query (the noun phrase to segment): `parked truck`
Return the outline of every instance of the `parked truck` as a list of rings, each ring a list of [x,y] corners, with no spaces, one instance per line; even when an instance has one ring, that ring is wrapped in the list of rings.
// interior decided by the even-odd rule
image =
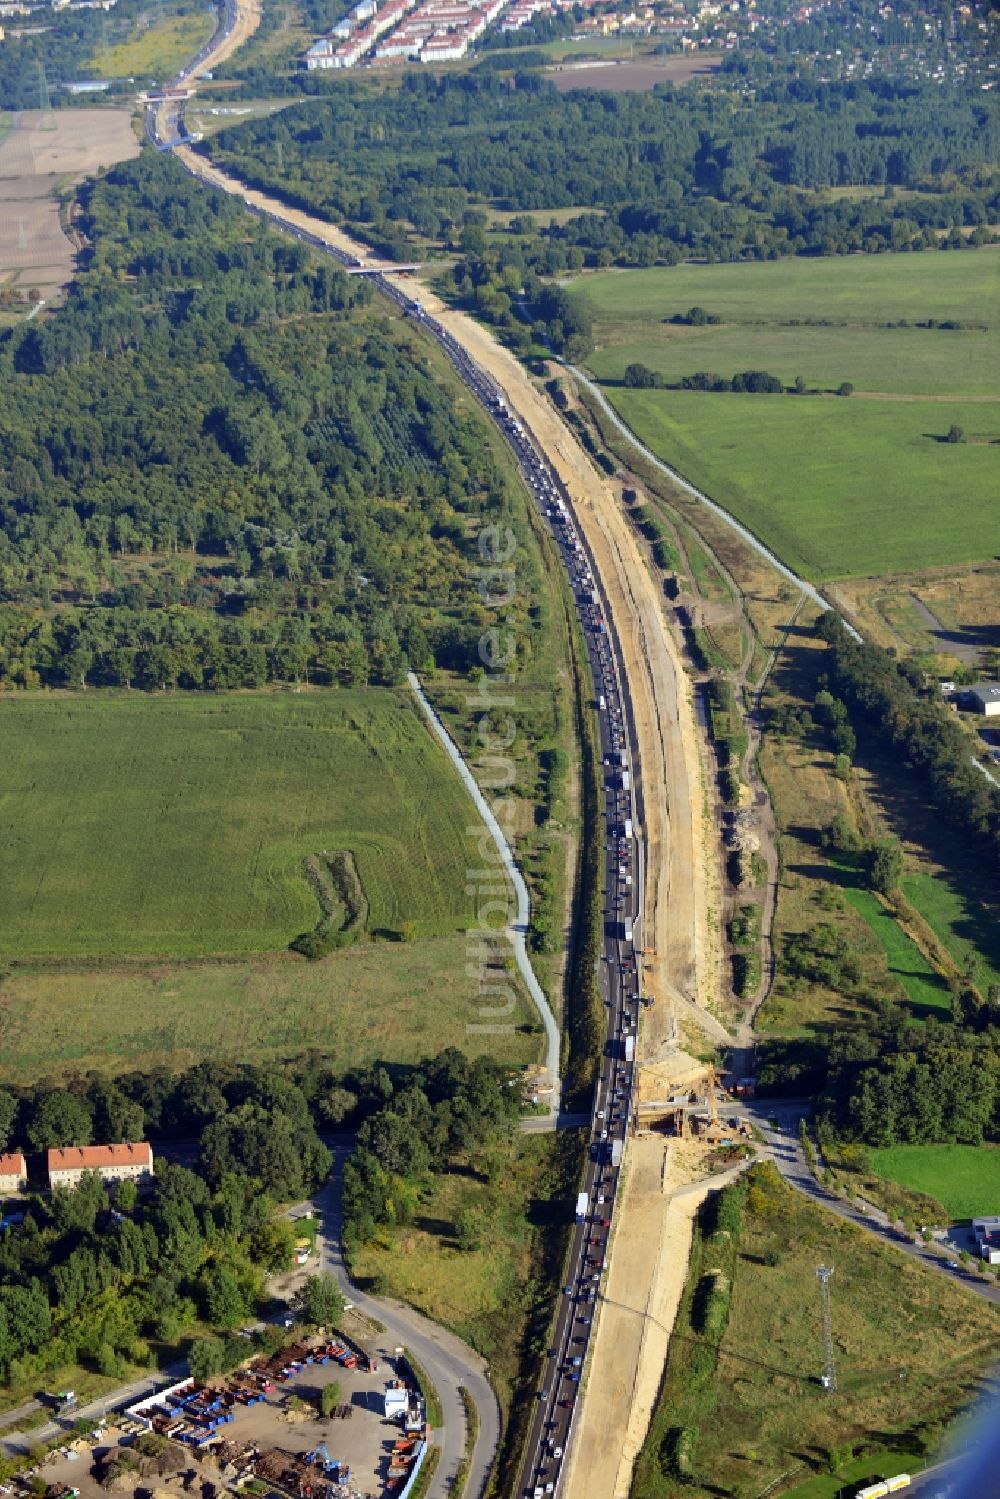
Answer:
[[[578,1194],[576,1206],[576,1219],[577,1223],[585,1221],[589,1203],[588,1195],[585,1191]]]

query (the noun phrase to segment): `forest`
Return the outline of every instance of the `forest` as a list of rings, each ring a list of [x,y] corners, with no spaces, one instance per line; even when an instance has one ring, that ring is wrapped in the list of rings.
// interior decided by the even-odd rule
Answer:
[[[505,76],[489,70],[439,77],[407,72],[400,85],[378,89],[344,80],[330,96],[224,131],[200,148],[256,184],[277,189],[290,200],[348,223],[384,247],[404,250],[408,233],[438,241],[466,258],[456,272],[478,282],[491,254],[505,267],[550,275],[585,265],[646,265],[695,256],[730,259],[921,248],[962,242],[963,227],[980,243],[1000,216],[1000,121],[993,97],[965,88],[873,81],[823,83],[776,71],[747,98],[720,88],[676,88],[666,83],[647,93],[558,92],[547,79],[527,71]],[[511,239],[487,242],[481,210],[487,203],[518,213]],[[580,211],[562,223],[540,231],[530,215],[570,207]],[[829,198],[825,189],[871,187],[873,196]]]
[[[278,1204],[301,1199],[327,1176],[332,1158],[316,1129],[357,1125],[359,1147],[348,1169],[354,1175],[352,1233],[361,1238],[390,1213],[399,1217],[418,1177],[441,1167],[457,1151],[509,1138],[521,1104],[506,1072],[486,1058],[471,1062],[452,1049],[411,1067],[367,1067],[339,1076],[317,1057],[291,1069],[204,1063],[184,1073],[131,1074],[112,1080],[97,1074],[62,1085],[0,1090],[0,1147],[39,1153],[52,1146],[144,1138],[199,1142],[192,1169],[157,1156],[153,1187],[139,1193],[134,1183],[118,1184],[112,1199],[95,1174],[74,1191],[28,1192],[19,1220],[0,1239],[0,1377],[13,1385],[45,1370],[81,1360],[112,1376],[121,1372],[124,1362],[148,1363],[151,1343],[171,1343],[199,1322],[225,1333],[257,1313],[266,1273],[287,1267],[295,1240],[291,1223],[276,1216]]]
[[[79,225],[91,246],[63,311],[0,336],[0,523],[0,684],[16,687],[102,685],[217,689],[306,680],[332,684],[397,683],[409,666],[475,664],[482,612],[476,591],[477,529],[487,517],[523,530],[474,408],[455,401],[402,324],[369,311],[370,287],[248,217],[240,204],[206,192],[168,157],[147,152],[86,188]],[[510,623],[525,641],[533,628],[526,614]]]

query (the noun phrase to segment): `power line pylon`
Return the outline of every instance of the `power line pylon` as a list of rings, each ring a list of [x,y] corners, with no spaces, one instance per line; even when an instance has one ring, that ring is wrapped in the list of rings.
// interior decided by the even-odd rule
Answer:
[[[822,1387],[830,1394],[837,1388],[833,1340],[829,1282],[834,1272],[832,1267],[820,1265],[816,1271],[820,1285],[823,1315],[824,1372],[821,1378]]]

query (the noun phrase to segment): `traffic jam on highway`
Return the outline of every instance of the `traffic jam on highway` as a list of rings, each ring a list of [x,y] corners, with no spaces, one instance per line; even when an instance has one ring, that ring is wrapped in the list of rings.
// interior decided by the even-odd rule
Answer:
[[[558,544],[571,581],[592,668],[604,776],[606,906],[600,975],[601,991],[608,1013],[604,1051],[593,1107],[589,1157],[578,1201],[566,1278],[529,1435],[517,1493],[531,1499],[555,1494],[562,1476],[603,1277],[624,1146],[633,1106],[636,1036],[640,1004],[637,941],[642,885],[642,847],[636,831],[631,752],[618,662],[606,612],[589,553],[573,521],[568,494],[519,421],[509,409],[499,386],[477,365],[447,330],[397,287],[378,276],[379,286],[437,340],[462,378],[497,423],[514,452],[523,475]]]
[[[579,1196],[563,1291],[529,1434],[517,1492],[529,1499],[544,1499],[558,1490],[570,1441],[578,1393],[585,1368],[604,1271],[623,1152],[633,1106],[636,1037],[640,1004],[637,941],[642,889],[642,845],[636,831],[633,759],[617,653],[591,557],[574,521],[568,492],[505,401],[501,388],[467,353],[460,343],[406,291],[376,271],[371,277],[380,291],[436,340],[472,394],[479,400],[507,440],[535,500],[550,525],[572,583],[592,670],[604,776],[606,907],[599,980],[607,1015],[606,1038],[592,1112],[589,1155]],[[247,209],[346,266],[358,269],[362,263],[309,231],[245,200]],[[174,142],[158,136],[155,110],[147,110],[147,130],[154,145],[169,149]],[[170,125],[184,138],[180,106]],[[218,187],[211,179],[195,172],[208,186]]]

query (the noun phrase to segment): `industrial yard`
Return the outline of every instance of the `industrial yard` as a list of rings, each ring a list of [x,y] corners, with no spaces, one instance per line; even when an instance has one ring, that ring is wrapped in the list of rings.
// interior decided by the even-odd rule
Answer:
[[[264,1491],[291,1499],[373,1499],[408,1495],[421,1469],[429,1435],[422,1397],[404,1356],[397,1350],[365,1351],[359,1343],[341,1338],[285,1348],[270,1359],[258,1358],[231,1375],[202,1384],[189,1378],[132,1406],[118,1420],[57,1451],[39,1470],[51,1499],[66,1499],[67,1492],[88,1499],[141,1493],[163,1499],[189,1494],[210,1499],[227,1490]]]

